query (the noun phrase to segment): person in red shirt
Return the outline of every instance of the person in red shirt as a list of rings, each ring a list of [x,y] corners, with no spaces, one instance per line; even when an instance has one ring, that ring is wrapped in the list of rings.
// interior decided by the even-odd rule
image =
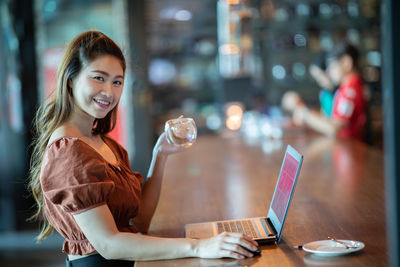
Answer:
[[[363,140],[366,122],[366,102],[364,96],[364,86],[357,67],[358,55],[358,50],[352,45],[346,43],[342,43],[337,45],[329,55],[327,60],[328,64],[327,72],[331,80],[335,83],[340,85],[333,99],[333,109],[330,117],[324,116],[318,112],[310,110],[295,92],[289,92],[285,94],[282,100],[282,104],[285,109],[293,112],[293,119],[296,124],[304,124],[326,135],[343,138],[354,138],[359,140]]]

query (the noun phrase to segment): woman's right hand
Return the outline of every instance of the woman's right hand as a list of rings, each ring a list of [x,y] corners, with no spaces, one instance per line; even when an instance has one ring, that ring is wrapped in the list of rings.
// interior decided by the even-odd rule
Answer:
[[[251,237],[244,235],[240,233],[228,233],[224,232],[216,236],[210,238],[198,240],[197,247],[196,245],[195,252],[196,256],[202,258],[223,258],[225,257],[238,259],[242,259],[246,257],[252,257],[255,255],[249,251],[256,251],[258,248],[258,244]]]
[[[169,143],[168,143],[165,132],[163,132],[159,137],[153,149],[153,153],[159,153],[165,156],[179,152],[184,150],[187,148],[179,148]]]

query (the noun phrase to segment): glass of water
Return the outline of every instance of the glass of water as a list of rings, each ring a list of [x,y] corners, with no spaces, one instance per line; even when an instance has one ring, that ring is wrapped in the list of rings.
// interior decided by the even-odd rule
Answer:
[[[191,146],[195,141],[197,137],[197,128],[193,119],[191,118],[185,118],[181,115],[179,118],[168,120],[165,124],[165,131],[167,140],[169,144],[173,144],[177,147],[183,148],[187,148]]]

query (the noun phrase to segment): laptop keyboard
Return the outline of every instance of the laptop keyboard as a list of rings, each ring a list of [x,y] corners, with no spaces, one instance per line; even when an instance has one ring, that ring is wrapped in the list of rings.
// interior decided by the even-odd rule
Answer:
[[[258,236],[254,227],[251,221],[249,220],[241,220],[239,221],[218,222],[217,223],[218,233],[227,232],[237,232],[245,234],[254,238],[257,238]]]

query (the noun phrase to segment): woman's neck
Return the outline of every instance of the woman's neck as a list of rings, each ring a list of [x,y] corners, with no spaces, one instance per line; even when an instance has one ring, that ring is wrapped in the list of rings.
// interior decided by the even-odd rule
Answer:
[[[75,127],[82,135],[90,138],[93,137],[92,131],[94,122],[94,118],[86,114],[76,114],[76,113],[72,115],[71,116],[67,123]]]

